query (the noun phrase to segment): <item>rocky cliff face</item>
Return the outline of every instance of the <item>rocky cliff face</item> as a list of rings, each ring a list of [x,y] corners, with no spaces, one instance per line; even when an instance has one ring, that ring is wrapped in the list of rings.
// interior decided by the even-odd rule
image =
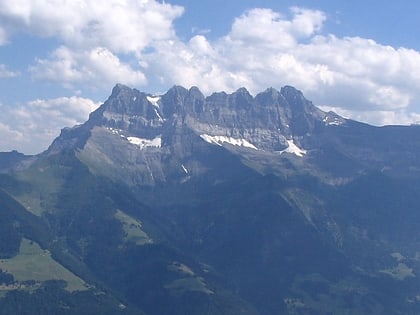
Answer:
[[[149,138],[165,132],[172,125],[186,125],[199,135],[207,134],[213,137],[228,137],[251,143],[258,149],[270,151],[282,150],[288,146],[287,140],[298,139],[314,131],[317,126],[325,125],[327,114],[318,109],[303,97],[302,93],[292,87],[283,87],[280,92],[272,88],[253,97],[244,87],[229,95],[223,92],[213,94],[205,98],[199,90],[194,87],[189,90],[179,86],[175,86],[162,96],[152,96],[117,84],[110,98],[98,111],[91,116],[91,122],[97,125],[103,124],[110,128],[119,129],[129,132],[134,136]],[[344,119],[337,117],[334,123],[343,123]]]
[[[328,127],[346,124],[346,120],[332,113],[324,113],[303,97],[301,92],[292,87],[285,87],[278,91],[271,88],[253,97],[244,87],[231,94],[221,92],[205,97],[195,86],[188,90],[176,85],[163,95],[152,95],[117,84],[108,100],[97,110],[91,114],[89,120],[84,124],[71,129],[65,129],[49,149],[49,153],[59,151],[66,146],[78,148],[80,158],[99,173],[122,173],[115,170],[126,163],[134,183],[152,184],[170,179],[184,180],[186,175],[202,174],[206,170],[193,155],[193,147],[202,146],[206,143],[223,147],[230,151],[252,156],[254,161],[268,156],[277,157],[283,153],[303,158],[315,145],[311,139]],[[102,171],[96,166],[95,160],[103,162],[107,160],[108,168]],[[173,172],[175,163],[179,172]],[[134,169],[139,178],[133,178]]]
[[[252,97],[244,87],[231,94],[219,92],[206,97],[195,86],[188,90],[177,85],[162,95],[152,95],[121,85],[116,85],[107,101],[93,113],[85,124],[64,130],[45,154],[57,153],[64,149],[77,148],[78,155],[95,173],[136,184],[154,185],[158,182],[173,181],[178,182],[210,170],[193,152],[214,149],[204,149],[208,144],[220,147],[237,155],[260,172],[274,172],[285,177],[298,170],[321,176],[328,182],[352,181],[361,172],[372,169],[398,174],[411,174],[420,167],[418,160],[410,152],[408,163],[404,162],[408,156],[398,153],[409,152],[420,145],[419,141],[412,135],[414,128],[401,128],[395,127],[377,128],[345,119],[332,112],[323,112],[306,99],[301,92],[290,86],[282,87],[280,91],[270,88]],[[399,142],[400,134],[412,140]]]

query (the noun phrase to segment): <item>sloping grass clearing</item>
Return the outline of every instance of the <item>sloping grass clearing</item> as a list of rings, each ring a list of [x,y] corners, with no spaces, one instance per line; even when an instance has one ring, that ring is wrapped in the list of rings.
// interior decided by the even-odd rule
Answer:
[[[58,280],[63,280],[67,283],[66,290],[71,291],[69,292],[86,290],[87,288],[84,281],[55,261],[47,250],[42,250],[38,244],[30,240],[24,238],[21,243],[19,254],[10,259],[0,259],[0,268],[14,276],[15,280],[19,282],[31,280],[37,281]]]
[[[142,245],[146,244],[153,243],[152,239],[150,239],[148,235],[142,230],[142,223],[138,220],[128,215],[120,210],[117,210],[115,214],[115,218],[123,224],[123,228],[126,235],[125,239],[128,241],[129,240],[134,242],[138,245]]]

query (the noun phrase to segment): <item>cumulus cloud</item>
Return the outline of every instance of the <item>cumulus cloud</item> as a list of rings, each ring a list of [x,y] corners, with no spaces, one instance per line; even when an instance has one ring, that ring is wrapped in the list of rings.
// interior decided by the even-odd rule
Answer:
[[[231,40],[236,41],[242,44],[256,45],[275,49],[291,47],[295,46],[299,38],[305,38],[320,30],[326,17],[323,12],[316,10],[311,10],[294,7],[291,10],[293,14],[293,18],[289,19],[270,9],[262,9],[258,8],[250,10],[234,21],[230,34],[228,36]]]
[[[139,61],[133,65],[123,61],[122,55],[128,55],[136,58],[140,58],[141,51],[150,46],[157,41],[167,40],[176,36],[173,27],[173,21],[183,13],[183,7],[158,2],[154,0],[111,0],[107,1],[85,0],[70,1],[52,0],[18,0],[18,1],[0,1],[0,45],[6,43],[9,38],[17,33],[24,33],[43,38],[55,38],[61,45],[45,58],[38,58],[30,70],[35,79],[45,79],[61,83],[65,87],[73,88],[75,83],[82,85],[88,82],[100,83],[118,82],[134,85],[143,85],[147,82],[145,76],[139,68]],[[103,87],[110,84],[102,84]]]
[[[155,40],[167,39],[174,35],[172,21],[183,13],[183,7],[158,2],[154,0],[147,1],[129,0],[109,0],[105,1],[87,0],[64,1],[60,0],[17,0],[0,2],[0,27],[6,36],[10,36],[17,32],[23,32],[43,37],[57,37],[67,45],[73,47],[92,48],[98,46],[105,46],[115,52],[138,52]]]
[[[53,52],[49,58],[45,59],[37,59],[35,64],[28,69],[34,78],[60,82],[65,86],[71,88],[76,87],[76,85],[87,84],[91,87],[95,87],[100,88],[107,87],[117,82],[136,86],[145,84],[146,78],[143,72],[139,69],[134,69],[128,64],[121,61],[120,58],[104,47],[96,47],[90,50],[81,50],[75,51],[63,46],[61,46]]]
[[[62,97],[58,98],[45,100],[36,100],[23,104],[12,107],[0,103],[0,110],[2,114],[0,118],[0,132],[2,136],[0,139],[0,146],[3,151],[17,150],[29,154],[34,154],[46,149],[51,143],[53,139],[59,135],[60,131],[63,127],[76,125],[85,121],[88,117],[89,113],[96,109],[100,104],[96,103],[89,99],[78,97]]]

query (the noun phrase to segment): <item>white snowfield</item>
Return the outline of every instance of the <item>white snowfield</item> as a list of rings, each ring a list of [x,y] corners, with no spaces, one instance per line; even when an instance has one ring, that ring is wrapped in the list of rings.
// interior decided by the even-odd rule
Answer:
[[[147,100],[155,107],[154,110],[160,122],[164,121],[164,120],[161,115],[160,115],[158,111],[159,107],[159,102],[161,98],[160,96],[146,96]]]
[[[230,137],[224,136],[213,136],[205,134],[201,134],[200,137],[204,140],[209,143],[214,144],[221,146],[224,144],[222,143],[227,143],[232,145],[246,147],[251,148],[255,150],[259,149],[245,139],[238,139]]]
[[[132,144],[139,146],[141,150],[142,149],[144,148],[151,147],[160,148],[162,145],[161,135],[153,139],[148,139],[136,137],[126,137],[126,136],[122,134],[122,130],[120,129],[110,128],[106,128],[113,133],[113,134],[118,135],[122,138],[126,139]]]
[[[246,147],[251,148],[255,150],[260,150],[256,146],[244,139],[240,139],[224,136],[213,136],[206,134],[201,134],[200,137],[204,140],[209,143],[214,144],[221,146],[225,143],[228,143],[232,145]],[[287,140],[288,146],[287,148],[279,152],[280,154],[285,153],[289,153],[294,154],[299,157],[303,157],[307,152],[306,150],[300,148],[295,144],[293,140]]]
[[[159,121],[163,122],[164,120],[160,114],[159,113],[156,107],[154,109],[155,113],[157,116]]]
[[[161,97],[159,96],[148,96],[146,97],[149,102],[154,106],[158,108],[159,108],[159,106],[158,102],[160,101]]]
[[[302,157],[308,152],[305,150],[300,148],[295,144],[293,140],[287,140],[288,144],[288,147],[280,152],[281,153],[289,153],[294,154],[297,156]]]
[[[151,147],[159,148],[162,146],[162,142],[161,137],[157,137],[153,139],[147,139],[135,137],[127,137],[127,140],[131,143],[140,147],[140,149]]]

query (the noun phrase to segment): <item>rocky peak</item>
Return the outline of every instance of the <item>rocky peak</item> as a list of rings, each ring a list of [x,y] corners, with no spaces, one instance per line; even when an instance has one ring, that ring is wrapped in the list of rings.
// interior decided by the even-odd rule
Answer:
[[[201,92],[197,87],[192,87],[188,90],[181,86],[174,86],[165,93],[162,97],[162,110],[165,116],[168,117],[175,114],[180,115],[185,114],[188,112],[203,112],[202,104],[204,100],[204,96]]]
[[[117,83],[112,90],[110,98],[114,98],[124,94],[128,94],[132,93],[133,89],[125,85],[118,83]]]
[[[174,86],[168,90],[163,96],[162,94],[162,101],[165,105],[165,112],[169,114],[172,114],[180,110],[183,106],[186,98],[187,98],[188,94],[188,90],[181,86]]]
[[[137,89],[133,89],[118,83],[113,89],[111,95],[105,103],[90,116],[89,122],[94,125],[105,125],[111,128],[134,131],[139,128],[154,127],[158,127],[162,125],[164,120],[162,111],[159,105],[160,97],[138,91]]]
[[[76,149],[80,158],[99,174],[106,174],[124,182],[133,172],[138,174],[129,180],[131,184],[141,183],[153,185],[158,182],[164,182],[171,178],[176,181],[205,171],[194,155],[198,148],[209,149],[208,145],[220,146],[236,154],[254,155],[257,160],[262,157],[278,158],[279,154],[287,153],[302,158],[314,147],[312,137],[318,126],[322,128],[341,123],[339,116],[324,113],[304,98],[301,92],[291,87],[284,87],[279,91],[271,87],[253,97],[244,87],[232,93],[218,92],[205,97],[197,87],[185,88],[181,86],[174,86],[162,95],[154,95],[118,84],[114,88],[110,97],[91,115],[86,123],[76,127],[64,129],[47,151],[47,155],[67,150]],[[99,160],[107,162],[108,168],[95,169]],[[121,164],[126,168],[123,172]]]
[[[288,126],[293,126],[293,133],[296,135],[303,136],[313,132],[318,125],[323,125],[322,121],[326,113],[319,109],[304,97],[302,92],[290,86],[281,87],[280,93],[282,101],[281,104],[282,110],[284,117],[288,122]]]
[[[284,99],[286,103],[295,114],[296,115],[301,114],[311,116],[316,119],[322,119],[326,114],[311,103],[313,102],[308,101],[304,96],[302,92],[293,87],[289,86],[281,87],[280,94]]]
[[[113,88],[111,96],[108,99],[103,105],[104,109],[103,113],[111,113],[115,114],[135,116],[139,115],[146,116],[147,114],[148,101],[147,98],[148,94],[141,92],[136,89],[132,89],[128,87],[121,84],[118,84]]]
[[[278,90],[275,89],[271,87],[260,93],[256,95],[256,101],[263,106],[269,106],[276,103],[278,104],[279,102],[279,97],[283,97]]]
[[[130,88],[118,83],[113,89],[111,95],[103,105],[90,115],[89,121],[81,126],[63,132],[56,144],[61,142],[60,148],[69,143],[81,147],[89,137],[89,132],[96,127],[104,127],[127,137],[135,137],[149,141],[161,137],[163,143],[175,143],[174,134],[179,134],[187,130],[198,136],[208,139],[218,139],[222,142],[227,139],[236,143],[246,143],[248,146],[266,151],[282,151],[292,144],[299,146],[303,150],[304,138],[311,134],[317,129],[333,124],[341,124],[344,120],[337,115],[327,114],[317,108],[303,96],[302,92],[290,86],[283,87],[280,91],[273,88],[269,88],[253,97],[246,88],[241,88],[232,93],[218,92],[205,97],[197,87],[185,88],[181,86],[174,86],[162,95],[153,95]]]

